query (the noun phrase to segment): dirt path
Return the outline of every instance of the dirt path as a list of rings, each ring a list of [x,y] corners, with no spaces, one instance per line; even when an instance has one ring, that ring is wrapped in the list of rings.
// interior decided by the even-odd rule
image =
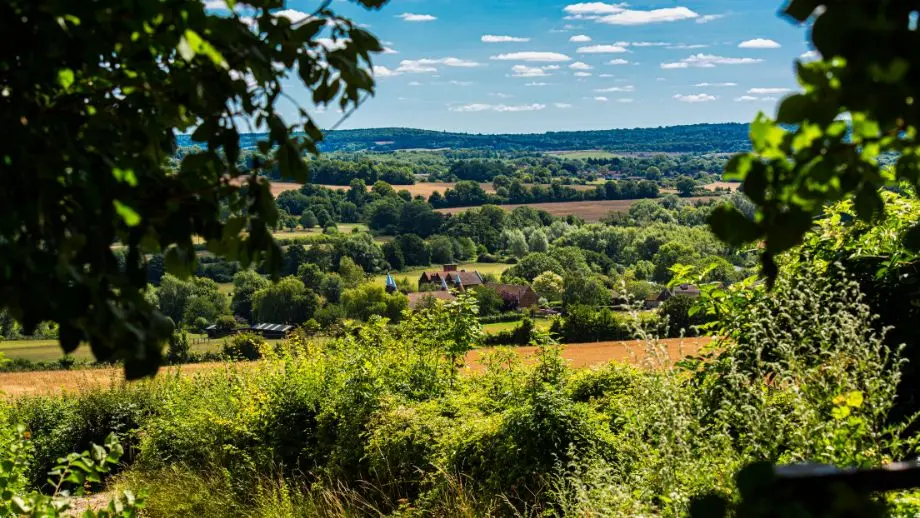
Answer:
[[[562,356],[573,368],[583,368],[612,361],[616,361],[653,368],[660,368],[671,364],[686,356],[694,354],[711,338],[663,339],[654,347],[637,340],[571,344],[564,346]],[[77,392],[116,385],[123,382],[121,368],[101,368],[69,371],[45,371],[14,373],[0,373],[0,393],[13,397],[25,395],[47,394],[63,392]],[[165,369],[157,376],[184,375],[226,367],[222,362],[184,365]],[[473,373],[485,370],[480,360],[491,348],[473,350],[467,355],[466,365]],[[534,355],[538,347],[511,347],[514,352],[523,356],[525,363],[536,361]],[[241,365],[256,369],[259,363],[245,363]]]

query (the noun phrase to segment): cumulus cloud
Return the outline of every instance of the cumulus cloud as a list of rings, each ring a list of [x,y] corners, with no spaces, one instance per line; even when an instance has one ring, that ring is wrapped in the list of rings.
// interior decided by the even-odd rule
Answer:
[[[695,49],[706,48],[710,46],[706,44],[677,44],[666,47],[669,49],[674,50],[684,50]]]
[[[530,87],[540,87],[549,86],[550,84],[551,83],[541,82],[529,82],[531,83],[526,83],[525,86]]]
[[[407,22],[428,22],[437,20],[437,17],[431,15],[425,14],[403,13],[397,16],[398,17]]]
[[[568,5],[563,9],[567,14],[574,15],[590,15],[613,14],[619,13],[625,10],[626,3],[609,4],[601,2],[587,2],[585,3],[579,3]]]
[[[661,42],[649,42],[641,41],[639,42],[631,42],[633,43],[625,42],[618,42],[617,45],[621,45],[621,44],[630,46],[639,47],[656,47],[669,46],[671,43]]]
[[[566,103],[553,103],[553,106],[557,108],[563,109],[572,108],[573,106],[572,104]]]
[[[626,65],[630,63],[628,60],[620,58],[616,58],[609,61],[605,64],[612,65]]]
[[[503,35],[483,35],[480,40],[485,43],[498,43],[521,42],[529,42],[531,38],[522,37],[518,37]]]
[[[748,94],[755,95],[775,95],[787,93],[792,90],[788,88],[752,88],[747,91]]]
[[[738,84],[734,82],[714,82],[716,83],[708,82],[702,82],[694,85],[696,87],[731,87],[738,86]]]
[[[559,70],[561,67],[558,65],[546,65],[539,67],[542,68],[544,70]]]
[[[569,38],[569,42],[580,43],[584,43],[592,41],[592,37],[585,35],[575,35]]]
[[[385,66],[375,65],[373,69],[374,76],[379,79],[391,77],[396,76],[401,74],[394,70],[390,69]]]
[[[399,52],[389,47],[384,47],[382,53],[385,54],[398,54]]]
[[[605,78],[609,78],[616,77],[612,74],[606,73],[603,73],[598,75],[598,77]]]
[[[573,75],[576,77],[591,77],[592,75],[592,73],[588,72],[583,72],[579,71],[581,72],[575,72]]]
[[[696,23],[703,24],[711,22],[725,17],[725,14],[711,14],[707,15],[703,15],[696,19]]]
[[[485,111],[506,112],[513,112],[536,111],[545,109],[547,105],[537,103],[521,105],[491,104],[480,103],[450,107],[449,110],[456,112],[481,112]]]
[[[717,97],[708,94],[703,93],[697,94],[685,95],[677,94],[672,97],[680,102],[693,103],[698,103],[715,101]]]
[[[623,92],[634,92],[636,88],[632,85],[627,85],[623,86],[617,86],[597,89],[593,91],[600,93]]]
[[[621,103],[630,103],[634,102],[634,99],[630,98],[620,98],[616,100],[616,102]]]
[[[382,66],[374,66],[375,74],[385,74],[377,77],[388,77],[405,73],[407,74],[418,73],[435,73],[439,69],[434,65],[442,65],[450,67],[470,68],[481,65],[476,62],[453,57],[437,58],[438,59],[425,58],[414,60],[401,60],[399,66],[394,71]]]
[[[549,76],[545,69],[540,67],[532,67],[525,65],[514,65],[511,69],[510,77],[523,77],[527,78],[532,77],[545,77]]]
[[[448,84],[460,86],[470,86],[476,83],[469,81],[450,80],[446,83]]]
[[[628,52],[626,48],[620,45],[591,45],[577,48],[576,52],[581,54],[594,53],[623,53]]]
[[[568,67],[575,70],[590,70],[594,68],[592,66],[580,61],[568,65],[570,66]]]
[[[699,14],[686,7],[674,7],[670,8],[663,8],[646,11],[625,9],[620,12],[603,16],[596,22],[614,25],[640,25],[670,22],[698,18]]]
[[[504,93],[491,93],[488,95],[500,98],[509,98],[513,97],[512,95]]]
[[[758,38],[754,39],[748,40],[741,42],[738,46],[739,48],[750,49],[772,49],[781,48],[781,44],[771,39]]]
[[[757,58],[742,58],[726,57],[701,53],[693,55],[678,62],[666,63],[661,64],[661,69],[679,69],[692,67],[701,68],[712,68],[721,65],[734,65],[753,64],[762,62],[764,60]]]
[[[735,99],[736,102],[749,102],[758,101],[761,100],[757,97],[752,96],[748,95],[744,95],[736,98]]]
[[[607,97],[603,96],[596,96],[592,99],[599,102],[607,102],[609,99]]]
[[[489,58],[493,60],[516,61],[539,62],[558,62],[571,61],[570,57],[564,54],[553,52],[524,51],[526,52],[518,52],[501,54],[494,56]]]
[[[813,50],[809,50],[799,56],[799,59],[803,61],[811,61],[819,59],[821,55],[817,51]]]

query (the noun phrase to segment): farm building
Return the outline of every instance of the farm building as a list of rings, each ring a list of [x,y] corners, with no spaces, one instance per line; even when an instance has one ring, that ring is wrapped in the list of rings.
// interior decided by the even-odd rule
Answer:
[[[468,272],[464,270],[458,270],[457,264],[445,264],[440,272],[424,272],[421,276],[418,282],[418,287],[419,291],[430,291],[443,288],[444,283],[451,288],[460,291],[476,286],[483,285],[484,281],[481,275],[476,271]]]
[[[505,309],[510,310],[516,310],[530,307],[538,305],[539,301],[539,297],[535,291],[529,286],[505,284],[490,283],[485,286],[494,290],[500,295],[505,302]]]
[[[667,300],[675,296],[687,296],[693,298],[699,297],[701,293],[697,286],[690,284],[681,284],[671,289],[665,289],[657,295],[651,295],[646,299],[645,304],[646,309],[653,309],[658,307]]]
[[[268,339],[283,339],[290,331],[294,329],[294,325],[280,324],[262,323],[247,327],[232,329],[233,330],[220,327],[215,324],[206,327],[205,330],[209,339],[220,338],[233,334],[244,332],[251,332],[259,334]]]

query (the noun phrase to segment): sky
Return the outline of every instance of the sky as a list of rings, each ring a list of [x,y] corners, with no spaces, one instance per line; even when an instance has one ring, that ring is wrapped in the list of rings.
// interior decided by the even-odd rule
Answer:
[[[404,127],[479,133],[533,133],[551,131],[665,126],[710,122],[750,122],[760,110],[772,114],[779,99],[795,90],[794,61],[810,58],[806,30],[779,16],[780,0],[632,0],[627,3],[541,0],[392,0],[380,11],[369,11],[352,2],[336,0],[332,8],[366,27],[382,41],[387,51],[373,58],[377,92],[339,128]],[[343,116],[336,109],[310,110],[322,127],[331,127]],[[295,0],[287,2],[285,14],[293,16],[315,10],[318,1]],[[307,91],[290,80],[286,92],[309,107]],[[207,6],[220,6],[219,1],[208,1]]]

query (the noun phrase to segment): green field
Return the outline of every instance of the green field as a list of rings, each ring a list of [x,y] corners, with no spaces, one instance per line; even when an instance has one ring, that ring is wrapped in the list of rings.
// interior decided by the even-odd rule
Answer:
[[[499,276],[512,265],[501,263],[468,263],[459,265],[459,269],[470,271],[477,271],[483,275],[491,273]],[[402,279],[406,279],[413,288],[417,287],[417,282],[423,272],[428,271],[428,272],[439,271],[442,269],[442,265],[433,265],[426,268],[417,268],[401,272],[393,272],[392,274],[397,283],[400,283]],[[381,274],[373,277],[371,281],[384,285],[386,280],[386,274]]]
[[[24,359],[32,361],[54,361],[63,357],[58,341],[53,339],[43,340],[8,340],[0,342],[0,353],[11,359]],[[203,340],[205,335],[189,335],[191,346],[191,351],[197,353],[220,352],[224,339]],[[93,360],[92,352],[87,344],[83,344],[71,355],[77,360]],[[268,343],[274,343],[280,340],[269,340]]]
[[[272,233],[275,239],[300,239],[314,237],[323,234],[323,229],[319,227],[315,227],[311,229],[305,229],[290,231],[283,230]],[[365,224],[355,223],[338,223],[337,227],[340,233],[350,233],[356,229],[360,232],[368,232],[369,228]]]
[[[618,156],[614,153],[600,150],[586,150],[582,151],[568,151],[547,153],[556,157],[566,159],[603,159],[614,158]]]
[[[504,322],[485,324],[483,326],[483,332],[487,334],[496,334],[505,331],[510,331],[516,328],[520,325],[520,321],[515,321],[511,322]],[[547,330],[550,328],[552,321],[546,318],[538,318],[534,320],[536,329]]]

